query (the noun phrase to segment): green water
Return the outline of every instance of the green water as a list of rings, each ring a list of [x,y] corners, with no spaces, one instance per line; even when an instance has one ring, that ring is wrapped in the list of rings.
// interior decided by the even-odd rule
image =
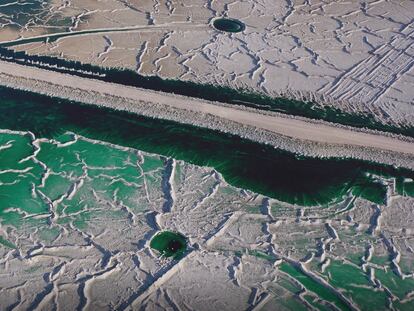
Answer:
[[[163,231],[156,234],[152,239],[150,243],[150,247],[158,252],[165,257],[171,257],[175,259],[179,259],[183,255],[186,250],[187,246],[187,241],[185,237],[179,233],[167,231]]]
[[[8,248],[15,249],[17,248],[16,245],[15,245],[11,242],[4,238],[5,237],[0,236],[0,244]]]
[[[401,194],[399,195],[410,196],[414,196],[414,180],[412,179],[405,179],[401,177],[398,177],[396,180],[396,187],[397,193]]]
[[[353,195],[361,197],[370,201],[379,204],[383,204],[383,203],[386,198],[387,192],[385,187],[379,182],[374,181],[368,184],[366,182],[363,178],[360,183],[356,181],[352,189],[352,193]]]
[[[280,270],[288,274],[298,281],[309,291],[313,292],[319,297],[334,304],[342,310],[349,310],[348,306],[337,297],[335,293],[331,291],[301,272],[300,270],[286,263],[282,263],[279,267]]]
[[[185,81],[165,79],[155,76],[143,76],[131,70],[119,70],[100,67],[75,61],[71,61],[49,56],[28,55],[22,51],[14,51],[7,48],[18,43],[8,43],[0,45],[0,58],[26,65],[41,67],[48,63],[47,69],[79,76],[93,78],[115,83],[181,95],[238,105],[242,105],[259,109],[274,111],[291,115],[303,116],[308,118],[319,119],[361,128],[367,128],[391,132],[408,136],[414,137],[414,127],[401,127],[386,125],[378,122],[371,116],[364,114],[351,114],[328,106],[323,107],[313,102],[270,97],[248,89],[234,89],[224,86],[208,84],[202,84]],[[43,38],[27,39],[31,42],[47,40],[44,36]],[[60,36],[70,36],[71,33],[49,37],[54,40]]]
[[[414,288],[414,279],[410,278],[402,279],[396,275],[391,271],[386,272],[380,269],[375,269],[375,276],[381,283],[384,286],[400,299],[403,300]],[[411,301],[411,306],[414,307],[414,305]]]
[[[38,137],[56,138],[68,131],[90,138],[136,148],[136,149],[171,157],[202,166],[208,166],[216,168],[230,184],[270,196],[286,202],[302,205],[326,205],[354,192],[375,202],[382,202],[385,189],[371,174],[400,177],[405,179],[414,177],[413,172],[354,160],[332,160],[301,157],[264,145],[252,142],[236,136],[168,121],[148,118],[111,110],[64,101],[30,93],[0,88],[0,120],[1,128],[10,130],[31,131]],[[29,153],[21,146],[14,151],[4,151],[13,154]],[[2,161],[11,161],[8,156],[3,156]],[[104,153],[93,153],[97,158]],[[26,164],[19,164],[23,170]],[[54,150],[49,153],[54,158]],[[27,178],[26,183],[30,184],[31,180]],[[15,177],[5,175],[11,180]]]
[[[387,296],[385,292],[381,291],[376,291],[371,288],[368,277],[364,274],[362,270],[348,264],[343,263],[339,261],[332,261],[324,273],[329,276],[329,283],[336,288],[342,289],[345,296],[350,298],[361,307],[362,310],[384,310],[387,302]]]
[[[245,25],[240,21],[234,19],[226,18],[218,18],[220,19],[215,19],[213,22],[213,26],[218,30],[222,31],[235,33],[243,31],[245,29]]]
[[[54,140],[41,139],[37,142],[38,148],[35,158],[30,156],[34,155],[33,139],[24,133],[0,133],[0,167],[0,218],[2,224],[10,224],[17,228],[23,225],[34,225],[45,224],[50,221],[49,217],[40,218],[36,221],[34,216],[45,215],[51,215],[48,202],[61,202],[52,210],[57,224],[73,223],[77,228],[84,228],[87,221],[96,218],[107,218],[120,219],[128,216],[119,206],[128,206],[130,211],[136,215],[143,214],[148,208],[147,198],[151,199],[152,193],[157,194],[155,189],[159,189],[165,164],[163,160],[157,155],[143,155],[132,149],[125,149],[94,141],[89,141],[66,134],[54,137]],[[120,205],[113,208],[98,208],[104,202],[115,202]],[[73,192],[73,186],[82,181],[82,187]],[[43,232],[47,235],[54,236],[56,232]],[[45,166],[50,174],[45,176]],[[145,189],[150,192],[147,197]],[[24,220],[30,219],[30,223]]]

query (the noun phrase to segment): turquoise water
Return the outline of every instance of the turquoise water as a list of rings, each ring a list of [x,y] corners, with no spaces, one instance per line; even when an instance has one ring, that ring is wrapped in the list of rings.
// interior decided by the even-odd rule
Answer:
[[[19,227],[24,224],[37,225],[32,219],[38,219],[39,223],[45,224],[55,219],[56,224],[66,224],[70,222],[81,228],[88,219],[104,216],[108,217],[112,213],[122,213],[122,206],[128,206],[130,211],[136,214],[140,214],[147,210],[145,190],[158,189],[161,181],[164,164],[158,155],[142,155],[131,149],[125,149],[94,141],[79,139],[75,134],[66,134],[55,136],[53,140],[39,138],[35,142],[31,135],[26,132],[14,132],[0,131],[0,215],[1,223]],[[119,202],[118,211],[97,208],[104,202]],[[31,219],[30,223],[24,220]],[[143,174],[149,175],[144,178]]]
[[[34,94],[0,88],[0,120],[1,128],[6,129],[33,132],[37,137],[56,138],[69,131],[90,138],[132,147],[145,151],[179,159],[202,166],[208,166],[216,168],[230,184],[270,196],[286,202],[302,205],[324,205],[351,194],[363,197],[378,203],[384,202],[386,188],[376,176],[397,176],[406,180],[414,176],[413,172],[354,160],[324,159],[315,159],[297,156],[268,146],[252,142],[236,136],[168,121],[153,119],[116,111],[78,104]]]
[[[148,246],[161,256],[181,260],[191,242],[171,228],[152,226],[147,215],[150,201],[160,204],[164,195],[162,187],[168,160],[163,155],[199,165],[215,167],[230,184],[265,194],[283,201],[300,205],[320,205],[321,210],[330,203],[351,196],[364,197],[372,202],[383,203],[386,193],[384,178],[395,177],[397,192],[405,196],[412,195],[413,172],[354,160],[316,159],[301,157],[231,135],[205,129],[113,111],[0,87],[0,160],[0,220],[2,228],[16,228],[17,232],[38,232],[38,238],[45,243],[58,239],[63,227],[73,231],[103,230],[116,241],[115,250],[123,239],[118,231],[110,235],[112,228],[123,228],[122,234],[128,235],[133,227],[138,233],[142,231],[152,238]],[[387,302],[386,292],[373,289],[366,274],[358,266],[362,254],[357,254],[357,265],[346,265],[335,259],[324,273],[317,266],[316,271],[334,287],[342,290],[345,297],[365,310],[383,310]],[[318,310],[327,310],[326,301],[342,310],[348,310],[346,302],[333,291],[323,286],[285,261],[277,268],[306,289],[303,299]],[[377,270],[376,277],[400,299],[414,287],[412,279],[402,280],[390,271]],[[259,246],[236,254],[239,259],[246,254],[273,265],[276,257]],[[279,303],[294,311],[302,306],[296,299],[301,291],[277,280],[285,290],[293,294]],[[27,239],[10,239],[3,231],[0,237],[0,248],[18,252]],[[316,240],[299,231],[301,237],[291,241],[289,247],[298,248],[305,242],[310,251],[314,250]],[[360,234],[347,245],[363,249],[366,242]],[[400,300],[394,303],[397,308],[410,310],[412,303]],[[131,234],[135,252],[136,244],[143,241],[139,234]],[[343,231],[337,230],[341,240],[337,244],[339,248],[346,242]],[[221,209],[221,203],[234,204],[218,198],[217,208]],[[226,252],[226,248],[214,249],[214,242],[212,252]],[[288,215],[293,216],[296,210],[291,208]],[[389,259],[385,257],[383,265],[389,265]],[[252,213],[260,213],[256,208]]]
[[[376,203],[384,203],[386,189],[383,183],[384,178],[396,177],[396,192],[404,196],[414,196],[414,172],[352,160],[323,160],[301,157],[231,135],[185,125],[127,114],[0,87],[0,221],[3,229],[10,225],[18,229],[30,225],[37,229],[42,241],[53,241],[59,234],[59,225],[82,230],[94,219],[116,222],[130,212],[139,216],[148,210],[144,189],[150,192],[159,191],[166,163],[164,158],[156,155],[142,154],[140,150],[184,160],[198,165],[215,167],[233,185],[265,194],[283,201],[300,205],[319,205],[323,207],[346,196],[362,197]],[[384,310],[389,302],[386,293],[374,287],[359,267],[334,260],[321,276],[364,310]],[[276,268],[293,278],[307,290],[304,300],[317,309],[328,310],[327,306],[314,299],[315,295],[342,310],[348,310],[347,306],[336,294],[285,262]],[[414,288],[413,278],[401,279],[390,270],[376,269],[375,277],[397,297],[392,306],[399,310],[413,310],[413,303],[400,301]],[[164,231],[155,235],[150,246],[164,256],[179,259],[185,253],[187,240],[180,234]],[[302,293],[293,287],[294,296],[281,296],[279,303],[291,310],[307,309],[295,299]],[[19,249],[19,244],[34,243],[23,235],[15,244],[7,239],[4,231],[0,237],[0,246],[9,250]],[[271,109],[281,109],[286,112],[303,109],[302,102],[282,100]],[[265,261],[275,262],[273,256],[259,250],[246,250],[247,253]],[[201,96],[218,91],[214,86],[197,87],[185,91],[192,92],[200,91]],[[29,275],[40,267],[35,259],[31,268],[24,271]],[[218,94],[224,98],[237,99],[233,92]],[[389,266],[389,258],[385,257],[374,262]],[[170,86],[173,90],[184,85],[172,80]],[[27,2],[27,7],[33,9],[42,2]],[[258,97],[246,104],[256,106],[262,99]],[[365,244],[357,236],[350,245]],[[75,191],[72,187],[82,180],[82,187]],[[77,139],[79,134],[96,140]],[[368,120],[349,117],[363,124]],[[49,202],[58,202],[56,209],[51,208]],[[53,274],[48,272],[43,275],[46,280]],[[114,207],[107,206],[108,202],[120,204]],[[128,79],[128,75],[120,74],[120,79]],[[314,249],[313,241],[309,241],[309,249]],[[109,226],[107,222],[101,221],[101,227]],[[1,128],[24,132],[1,131]],[[44,293],[40,287],[37,299]],[[136,164],[146,175],[145,180]],[[12,11],[16,9],[15,5],[7,8]],[[154,80],[147,79],[145,83],[151,84]],[[122,148],[128,145],[137,149]],[[357,265],[362,255],[358,254]],[[33,132],[35,137],[25,131]]]
[[[332,292],[328,290],[320,284],[304,274],[298,269],[284,262],[279,269],[284,272],[288,274],[297,280],[308,290],[316,294],[321,298],[334,304],[341,310],[349,310],[348,306],[342,301]]]

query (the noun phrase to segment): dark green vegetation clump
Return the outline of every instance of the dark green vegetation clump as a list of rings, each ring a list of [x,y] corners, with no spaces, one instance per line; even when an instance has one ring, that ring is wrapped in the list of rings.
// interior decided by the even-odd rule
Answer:
[[[386,194],[386,188],[376,179],[374,175],[398,177],[402,179],[405,193],[409,193],[410,182],[414,177],[413,171],[392,168],[356,160],[326,159],[318,159],[299,156],[229,134],[169,121],[144,117],[124,112],[101,108],[48,97],[31,93],[0,88],[0,128],[23,131],[31,131],[38,137],[55,138],[68,131],[91,138],[183,160],[196,165],[215,167],[231,185],[250,190],[287,202],[304,206],[329,204],[340,199],[345,195],[352,193],[378,203],[383,202]]]
[[[240,21],[234,19],[226,18],[218,18],[213,21],[213,26],[218,30],[222,31],[235,33],[243,31],[245,29],[245,25]]]
[[[167,257],[171,257],[174,259],[179,259],[183,255],[186,250],[187,246],[187,240],[182,234],[174,232],[167,231],[163,231],[156,234],[152,239],[150,243],[150,247],[155,250],[159,252],[162,256]]]

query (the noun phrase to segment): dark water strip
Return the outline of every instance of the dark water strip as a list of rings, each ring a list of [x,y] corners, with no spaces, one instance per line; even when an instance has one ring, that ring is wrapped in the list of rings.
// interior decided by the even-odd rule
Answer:
[[[0,128],[23,131],[31,131],[38,137],[55,138],[68,130],[90,138],[139,149],[148,152],[176,158],[196,165],[213,167],[219,171],[229,183],[235,186],[261,193],[280,200],[301,205],[323,205],[336,200],[352,190],[357,195],[382,204],[386,195],[386,188],[370,175],[376,174],[401,178],[414,178],[414,172],[389,166],[384,166],[356,160],[320,159],[302,157],[229,134],[164,120],[148,118],[124,112],[101,108],[49,97],[37,94],[4,88],[0,88]]]
[[[318,119],[360,128],[366,128],[395,133],[407,136],[414,137],[414,127],[399,127],[383,124],[377,121],[371,116],[359,114],[350,114],[331,107],[322,107],[314,102],[294,100],[283,98],[275,98],[243,89],[233,89],[228,87],[209,84],[200,84],[188,81],[182,81],[162,78],[154,76],[143,76],[132,70],[119,70],[106,68],[48,56],[28,55],[24,52],[17,52],[0,46],[0,58],[21,64],[38,67],[79,76],[97,79],[109,82],[169,93],[173,93],[190,97],[252,107],[263,110],[274,111],[286,114],[306,117],[313,119]]]

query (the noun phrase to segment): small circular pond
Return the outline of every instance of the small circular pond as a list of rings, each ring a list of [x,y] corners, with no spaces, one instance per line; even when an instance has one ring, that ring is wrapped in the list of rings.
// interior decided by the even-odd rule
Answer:
[[[241,21],[233,19],[227,18],[218,18],[213,21],[213,27],[217,29],[218,30],[222,31],[235,33],[243,31],[245,29],[245,25]]]
[[[150,243],[150,247],[155,250],[159,252],[162,256],[167,257],[171,257],[175,259],[179,259],[183,255],[186,250],[187,246],[187,240],[182,234],[174,232],[167,231],[163,231],[156,234],[152,239]]]

